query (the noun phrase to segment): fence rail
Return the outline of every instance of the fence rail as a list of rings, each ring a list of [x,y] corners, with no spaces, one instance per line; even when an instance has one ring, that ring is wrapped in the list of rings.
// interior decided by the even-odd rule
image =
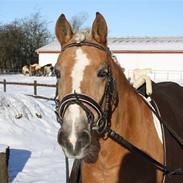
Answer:
[[[3,86],[3,91],[6,92],[7,92],[7,85],[11,85],[26,86],[33,86],[33,90],[34,89],[33,95],[29,94],[26,95],[31,96],[37,98],[45,99],[50,100],[55,100],[52,98],[50,98],[42,96],[37,95],[38,87],[45,87],[56,88],[56,85],[54,84],[48,84],[38,83],[35,79],[33,83],[17,82],[9,82],[5,79],[2,81],[0,81],[0,84],[4,85]]]
[[[7,85],[21,85],[28,86],[32,86],[37,85],[35,86],[49,87],[56,87],[56,85],[54,84],[47,84],[37,83],[36,79],[33,83],[16,82],[7,82],[5,78],[3,81],[0,81],[0,84],[4,84],[5,83]]]
[[[181,70],[152,70],[151,77],[152,80],[157,81],[155,80],[160,81],[183,81],[183,71]],[[128,78],[133,78],[133,70],[128,70],[127,75]]]

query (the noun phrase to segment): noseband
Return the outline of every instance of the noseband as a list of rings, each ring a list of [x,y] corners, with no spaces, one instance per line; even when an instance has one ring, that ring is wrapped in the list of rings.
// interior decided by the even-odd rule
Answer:
[[[75,93],[67,95],[61,100],[57,106],[58,107],[56,111],[57,111],[58,118],[57,119],[61,125],[62,123],[63,125],[63,120],[66,109],[71,105],[76,104],[80,106],[85,112],[87,116],[89,125],[90,126],[90,130],[95,130],[100,134],[104,132],[107,126],[107,120],[105,117],[104,113],[101,108],[100,106],[95,100],[88,96],[81,94],[77,94],[75,91]],[[96,121],[94,123],[94,117],[95,119],[93,112],[88,108],[90,107],[96,112],[98,116]]]
[[[105,87],[104,93],[99,103],[98,103],[92,98],[86,95],[77,93],[75,92],[65,96],[63,98],[61,101],[56,99],[55,101],[56,103],[56,109],[57,121],[62,125],[64,121],[64,115],[67,108],[71,105],[75,104],[79,106],[85,111],[88,121],[90,129],[90,130],[95,131],[99,134],[103,134],[107,131],[106,130],[110,123],[109,122],[110,117],[112,112],[112,106],[114,103],[113,91],[114,89],[114,80],[112,76],[112,72],[110,66],[108,66],[108,70],[107,79]],[[99,49],[106,52],[111,58],[111,53],[108,47],[104,47],[95,43],[89,42],[81,42],[79,43],[73,43],[69,44],[62,48],[62,52],[68,48],[75,47],[87,46],[91,46]],[[97,117],[95,117],[94,110],[97,115]]]

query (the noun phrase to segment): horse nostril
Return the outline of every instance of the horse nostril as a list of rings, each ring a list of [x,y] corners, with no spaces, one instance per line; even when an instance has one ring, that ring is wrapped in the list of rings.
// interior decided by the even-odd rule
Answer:
[[[91,140],[89,132],[85,131],[81,133],[78,140],[78,143],[81,148],[84,148],[85,146],[85,148],[90,145],[90,138]]]
[[[61,128],[58,133],[57,140],[60,145],[65,145],[66,143],[66,137],[63,131],[62,130]]]

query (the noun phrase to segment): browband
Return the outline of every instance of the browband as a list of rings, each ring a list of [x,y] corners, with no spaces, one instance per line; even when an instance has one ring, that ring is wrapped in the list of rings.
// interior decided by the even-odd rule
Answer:
[[[109,48],[107,47],[103,47],[103,46],[96,43],[88,42],[89,41],[86,41],[77,43],[76,42],[68,44],[63,47],[62,47],[61,51],[65,51],[67,48],[76,47],[89,46],[94,47],[106,52],[107,54],[111,56],[111,52]]]

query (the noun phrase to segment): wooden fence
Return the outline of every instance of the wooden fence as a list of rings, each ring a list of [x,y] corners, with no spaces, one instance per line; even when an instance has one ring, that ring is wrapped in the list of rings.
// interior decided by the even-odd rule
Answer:
[[[37,95],[38,87],[45,87],[56,88],[56,85],[54,84],[45,84],[39,83],[35,80],[33,83],[17,82],[9,82],[5,80],[7,79],[2,80],[4,81],[0,81],[0,84],[4,85],[3,86],[3,91],[6,92],[7,92],[7,85],[11,85],[26,86],[33,86],[33,95],[29,94],[27,95],[30,96],[37,98],[45,99],[50,100],[55,100],[52,98],[50,98],[42,96]]]

